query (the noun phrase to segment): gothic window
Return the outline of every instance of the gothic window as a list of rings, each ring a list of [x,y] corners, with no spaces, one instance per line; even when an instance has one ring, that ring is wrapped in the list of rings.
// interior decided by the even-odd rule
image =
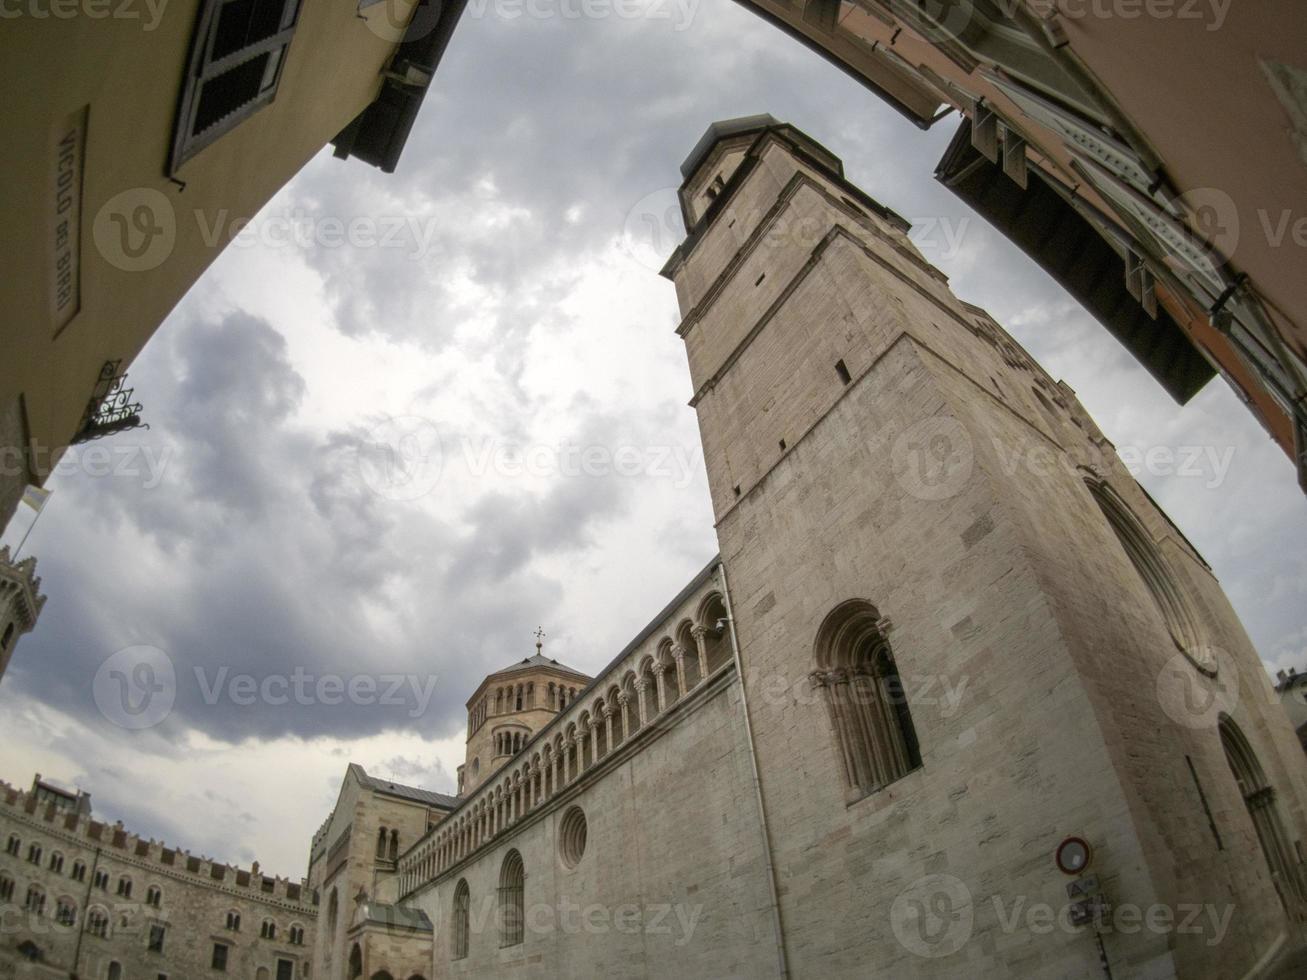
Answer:
[[[520,685],[516,688],[515,701],[515,711],[521,711],[523,708],[523,690]]]
[[[856,800],[900,778],[921,765],[919,745],[897,668],[877,610],[867,602],[852,599],[833,610],[819,629],[816,644],[817,669],[811,674],[814,685],[821,690],[831,720],[849,800]]]
[[[385,859],[387,848],[387,830],[383,825],[379,830],[376,851],[376,859]]]
[[[226,921],[225,928],[231,931],[239,931],[241,918],[238,912],[231,910],[226,913]]]
[[[56,922],[60,925],[72,927],[76,922],[76,906],[71,898],[62,897],[57,901],[56,908]]]
[[[73,864],[70,876],[73,880],[79,881],[84,881],[86,869],[86,865],[82,861],[78,860]]]
[[[43,849],[38,844],[34,843],[29,846],[27,859],[30,863],[39,864],[41,860]]]
[[[501,935],[501,946],[511,946],[521,944],[524,938],[524,868],[521,856],[517,850],[513,848],[505,858],[501,870],[499,889],[499,900]]]
[[[19,854],[21,845],[20,838],[15,835],[10,835],[6,845],[6,853],[16,856]]]
[[[121,964],[116,961],[111,961],[108,967],[107,976],[107,980],[123,980],[123,969]]]
[[[100,870],[95,872],[93,885],[101,891],[107,891],[109,876],[107,871]]]
[[[119,879],[117,883],[117,895],[126,898],[130,898],[132,891],[132,882],[130,878],[124,876]]]
[[[62,872],[64,864],[64,856],[58,852],[53,852],[50,858],[49,865],[49,869],[54,872]]]
[[[398,858],[398,832],[395,828],[390,831],[389,848],[389,859],[395,862]]]
[[[466,879],[461,879],[456,887],[454,896],[451,934],[453,959],[461,959],[467,957],[469,948],[470,916],[470,891]]]
[[[304,931],[302,926],[298,924],[292,924],[289,930],[289,942],[293,945],[303,945],[304,941]]]
[[[351,948],[349,960],[349,975],[350,980],[361,977],[363,973],[363,967],[361,947],[357,942]]]
[[[276,923],[270,919],[265,919],[261,924],[260,937],[264,939],[276,939]]]
[[[0,875],[0,901],[7,901],[11,900],[14,892],[14,881],[6,875]]]
[[[1299,872],[1298,862],[1294,859],[1289,838],[1280,816],[1274,787],[1270,784],[1252,747],[1237,724],[1228,715],[1222,714],[1219,721],[1219,734],[1226,758],[1250,817],[1273,882],[1282,902],[1295,919],[1299,919],[1307,907],[1307,886]]]
[[[161,891],[158,886],[151,885],[147,890],[145,901],[147,905],[157,908],[161,905]]]
[[[1087,486],[1139,576],[1147,588],[1177,648],[1186,655],[1197,668],[1208,675],[1215,675],[1218,665],[1211,651],[1201,641],[1197,618],[1165,558],[1157,549],[1151,535],[1118,495],[1107,485],[1096,480],[1088,480]]]

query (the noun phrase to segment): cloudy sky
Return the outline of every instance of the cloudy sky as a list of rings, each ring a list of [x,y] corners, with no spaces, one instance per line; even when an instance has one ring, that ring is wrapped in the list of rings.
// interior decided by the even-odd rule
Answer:
[[[544,626],[547,653],[586,671],[601,668],[716,551],[673,289],[655,273],[681,233],[671,208],[680,162],[711,120],[766,111],[799,126],[843,157],[850,178],[916,224],[915,238],[964,299],[984,306],[1079,396],[1118,448],[1137,454],[1205,447],[1196,475],[1157,464],[1137,475],[1214,566],[1269,667],[1307,663],[1307,509],[1287,460],[1218,380],[1181,410],[1053,283],[930,177],[956,121],[922,134],[841,73],[728,0],[657,4],[638,17],[532,17],[482,2],[461,23],[395,176],[321,153],[265,210],[179,305],[130,371],[151,428],[91,444],[48,483],[55,492],[29,540],[50,598],[37,631],[23,640],[0,691],[1,778],[26,785],[34,771],[91,791],[99,814],[196,852],[301,876],[310,836],[331,808],[346,764],[450,793],[462,754],[465,699],[484,674],[532,652],[536,626]],[[177,696],[166,716],[133,715],[112,697],[111,671],[139,666],[143,646],[157,683],[171,668]],[[337,244],[326,220],[372,219],[390,244]],[[332,676],[357,685],[350,705],[319,684]],[[12,542],[31,519],[23,511],[5,536]]]

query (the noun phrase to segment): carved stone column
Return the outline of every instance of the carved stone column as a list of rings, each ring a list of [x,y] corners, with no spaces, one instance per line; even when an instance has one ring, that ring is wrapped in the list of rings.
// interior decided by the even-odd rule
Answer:
[[[666,668],[662,663],[653,663],[652,668],[656,698],[657,709],[660,716],[665,710],[665,703],[662,678]]]
[[[691,628],[691,633],[695,641],[699,660],[701,684],[708,676],[708,663],[705,637],[708,630],[701,625],[697,625]]]
[[[680,696],[684,697],[688,690],[684,665],[684,661],[687,651],[678,644],[672,646],[671,652],[675,662],[676,674]]]
[[[647,682],[642,676],[635,681],[636,698],[641,729],[647,724],[647,717],[646,700],[644,693],[647,688]]]

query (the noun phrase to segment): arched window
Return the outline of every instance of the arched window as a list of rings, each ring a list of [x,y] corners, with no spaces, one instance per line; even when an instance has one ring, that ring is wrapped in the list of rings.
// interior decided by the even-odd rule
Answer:
[[[275,939],[277,932],[276,922],[270,919],[264,919],[261,924],[260,937],[266,939]]]
[[[147,890],[145,900],[147,905],[157,908],[161,906],[161,891],[159,887],[151,885]]]
[[[117,895],[126,898],[130,898],[132,891],[132,881],[129,877],[123,876],[117,881]]]
[[[42,916],[44,912],[46,899],[44,891],[38,885],[33,885],[28,888],[25,899],[24,906],[24,910],[30,912],[36,916]]]
[[[501,933],[501,946],[512,946],[524,942],[524,868],[521,856],[517,850],[513,849],[508,852],[501,867],[499,890],[499,902]]]
[[[49,870],[56,872],[62,872],[64,864],[64,858],[62,854],[58,852],[51,853],[49,864]]]
[[[348,977],[353,980],[362,976],[363,970],[363,965],[361,948],[359,944],[355,943],[351,949],[349,957],[349,968]]]
[[[87,911],[87,930],[91,935],[101,938],[108,938],[109,917],[107,911],[99,906],[94,906]]]
[[[523,689],[521,685],[518,685],[515,692],[515,710],[520,712],[523,708]]]
[[[1254,751],[1241,730],[1229,716],[1221,714],[1219,724],[1219,733],[1226,757],[1250,816],[1273,882],[1282,902],[1295,918],[1300,918],[1307,907],[1307,888],[1301,878],[1278,809],[1274,787],[1270,784]]]
[[[1147,588],[1177,648],[1185,654],[1199,670],[1209,675],[1216,675],[1217,663],[1211,651],[1202,641],[1197,618],[1166,559],[1158,550],[1150,534],[1121,498],[1107,484],[1091,479],[1086,484],[1139,576]]]
[[[29,847],[27,859],[30,863],[36,864],[40,863],[43,851],[42,847],[36,843],[32,843]]]
[[[329,897],[326,923],[327,927],[327,937],[334,938],[337,925],[339,906],[338,895],[337,891],[334,887]]]
[[[69,876],[74,880],[81,882],[85,880],[86,866],[82,861],[79,860],[74,862]]]
[[[0,901],[10,901],[13,896],[15,884],[12,878],[5,875],[0,874]]]
[[[291,925],[289,929],[289,942],[293,945],[304,945],[304,931],[303,926],[297,923]]]
[[[469,949],[470,929],[470,890],[466,879],[461,879],[456,887],[453,902],[451,929],[451,946],[453,959],[461,959],[467,957]]]
[[[818,632],[815,648],[816,669],[811,676],[814,685],[822,691],[836,739],[849,799],[858,799],[896,780],[922,765],[919,745],[897,668],[877,610],[866,601],[852,600],[841,604],[826,617]]]
[[[389,859],[395,862],[398,858],[398,833],[397,829],[390,830],[389,849]]]
[[[108,968],[107,975],[107,980],[122,980],[123,976],[123,969],[120,963],[116,961],[111,961]]]
[[[10,835],[6,844],[6,853],[16,856],[20,853],[21,841],[17,835]]]
[[[73,900],[67,897],[60,897],[56,904],[56,921],[59,925],[71,927],[76,924],[76,906]]]
[[[239,912],[230,909],[226,914],[226,929],[233,931],[239,931],[241,918]]]
[[[376,849],[376,857],[383,860],[386,856],[387,846],[387,830],[383,825],[379,830]]]

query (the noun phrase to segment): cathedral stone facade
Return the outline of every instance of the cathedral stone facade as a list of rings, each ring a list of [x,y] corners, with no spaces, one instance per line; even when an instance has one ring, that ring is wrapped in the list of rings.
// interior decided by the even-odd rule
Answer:
[[[688,235],[663,270],[676,285],[721,552],[593,679],[538,653],[489,676],[469,698],[467,755],[456,797],[380,780],[351,765],[335,808],[311,843],[307,891],[318,910],[307,971],[318,980],[422,980],[469,976],[751,977],[1255,977],[1302,934],[1307,908],[1302,842],[1307,823],[1307,764],[1256,653],[1204,560],[1129,475],[1069,387],[1050,378],[984,311],[959,300],[908,239],[908,223],[845,180],[840,159],[798,130],[762,115],[713,125],[685,162],[680,198]]]

